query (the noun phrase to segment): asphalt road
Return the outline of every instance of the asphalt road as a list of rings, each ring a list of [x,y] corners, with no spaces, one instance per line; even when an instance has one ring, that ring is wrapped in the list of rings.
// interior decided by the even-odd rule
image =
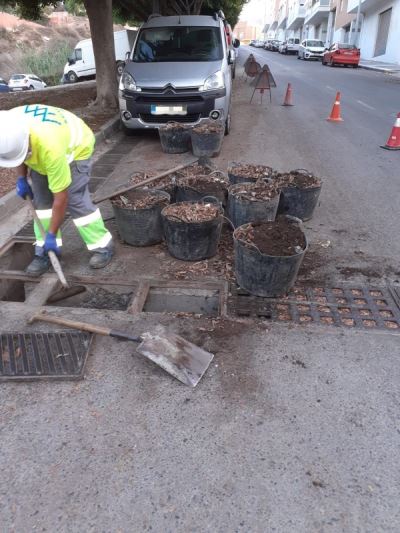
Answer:
[[[308,227],[313,241],[329,240],[331,245],[325,254],[327,260],[323,266],[329,278],[341,276],[333,269],[339,265],[340,269],[353,268],[355,274],[365,273],[369,280],[399,280],[398,258],[400,253],[400,241],[396,238],[398,222],[397,217],[400,188],[399,175],[400,151],[390,152],[379,147],[387,141],[397,113],[400,109],[400,79],[376,72],[359,69],[322,66],[320,62],[297,60],[297,56],[289,56],[244,46],[240,49],[239,62],[243,63],[251,51],[261,65],[268,64],[277,84],[277,88],[272,89],[272,104],[266,94],[261,104],[258,93],[250,106],[249,101],[254,88],[242,76],[242,68],[238,71],[235,87],[232,135],[225,142],[225,151],[231,159],[268,164],[275,168],[285,170],[304,168],[311,170],[324,180],[320,206]],[[330,114],[337,90],[342,92],[341,107],[343,122],[334,124],[325,120]],[[292,84],[294,107],[281,107],[288,82]]]

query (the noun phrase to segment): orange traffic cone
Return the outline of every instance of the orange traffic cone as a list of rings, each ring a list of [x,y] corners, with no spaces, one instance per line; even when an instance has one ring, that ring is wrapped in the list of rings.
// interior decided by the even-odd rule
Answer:
[[[291,83],[288,83],[285,98],[283,103],[282,106],[291,106],[295,105],[292,103],[292,92]]]
[[[397,117],[386,145],[380,147],[389,150],[400,150],[400,113],[398,113]]]
[[[332,110],[330,116],[326,119],[329,121],[338,122],[343,121],[343,120],[340,115],[340,96],[341,96],[340,92],[337,92],[334,104],[333,105]]]

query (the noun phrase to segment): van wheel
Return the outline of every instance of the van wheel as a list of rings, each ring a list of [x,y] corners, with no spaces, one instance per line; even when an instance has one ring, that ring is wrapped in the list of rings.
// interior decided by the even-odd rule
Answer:
[[[224,131],[225,136],[229,135],[231,127],[231,114],[229,113],[225,122],[225,133]]]
[[[120,61],[121,62],[117,62],[117,73],[118,77],[122,76],[123,71],[125,67],[125,63]]]
[[[35,90],[34,86],[30,85],[29,90]]]
[[[73,71],[69,71],[66,76],[68,82],[72,83],[76,83],[78,80],[77,74]]]

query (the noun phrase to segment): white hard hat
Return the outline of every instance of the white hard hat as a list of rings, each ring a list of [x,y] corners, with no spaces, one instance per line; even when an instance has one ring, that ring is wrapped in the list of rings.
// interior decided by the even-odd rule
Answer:
[[[12,110],[7,111],[0,111],[0,167],[10,168],[19,166],[26,158],[29,146],[29,129],[26,121],[20,113],[16,113]]]

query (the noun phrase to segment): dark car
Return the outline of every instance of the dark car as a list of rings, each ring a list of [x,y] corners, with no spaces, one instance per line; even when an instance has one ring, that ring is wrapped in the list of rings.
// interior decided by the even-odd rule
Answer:
[[[10,92],[10,89],[7,83],[4,79],[0,78],[0,93],[6,92]]]
[[[271,42],[270,49],[272,51],[277,52],[279,51],[279,47],[282,43],[282,42],[278,40],[275,40]]]

